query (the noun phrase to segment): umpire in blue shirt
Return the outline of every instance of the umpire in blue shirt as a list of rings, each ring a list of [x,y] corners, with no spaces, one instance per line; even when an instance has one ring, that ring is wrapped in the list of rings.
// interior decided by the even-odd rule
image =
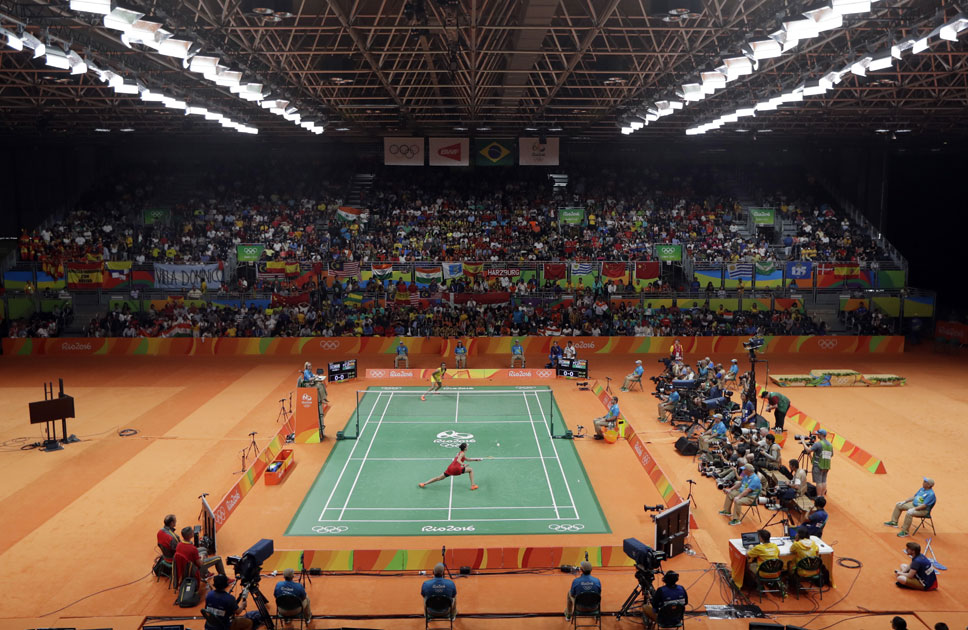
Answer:
[[[568,596],[566,604],[565,616],[566,620],[570,620],[574,611],[575,599],[579,594],[592,592],[601,595],[601,584],[599,579],[591,576],[592,566],[588,561],[582,561],[579,566],[581,571],[581,575],[573,580]]]
[[[677,622],[681,619],[671,619],[663,616],[668,615],[668,611],[662,613],[665,606],[680,605],[684,608],[688,603],[688,597],[685,588],[677,584],[679,576],[675,571],[667,571],[663,577],[664,586],[657,589],[653,595],[650,605],[646,605],[643,610],[646,616],[655,621],[660,621],[660,627],[673,627],[673,622]]]
[[[434,566],[433,573],[434,577],[424,582],[421,589],[421,594],[425,601],[429,597],[437,595],[441,595],[452,598],[453,602],[450,613],[450,619],[453,621],[456,617],[457,610],[456,599],[457,592],[455,583],[451,580],[443,577],[446,569],[444,564],[438,563]]]
[[[294,569],[288,568],[283,571],[283,581],[277,583],[274,590],[274,597],[277,601],[277,610],[278,614],[284,617],[292,617],[298,615],[298,609],[290,609],[284,608],[278,605],[278,599],[282,596],[288,595],[297,597],[302,603],[302,612],[303,616],[307,621],[311,619],[310,601],[304,587],[301,583],[294,581]]]

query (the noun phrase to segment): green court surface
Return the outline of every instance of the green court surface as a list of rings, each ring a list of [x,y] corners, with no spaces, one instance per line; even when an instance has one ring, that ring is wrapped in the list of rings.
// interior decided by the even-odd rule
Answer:
[[[552,439],[549,424],[553,413],[557,433],[562,419],[549,387],[449,387],[421,402],[421,387],[371,387],[360,394],[358,439],[338,441],[287,529],[286,535],[357,536],[405,536],[436,535],[609,533],[609,527],[571,440]],[[469,463],[480,489],[472,491],[467,473],[418,488],[418,484],[442,473],[456,455],[460,442],[468,443],[467,458],[494,457]],[[348,433],[354,434],[355,416],[347,426]]]

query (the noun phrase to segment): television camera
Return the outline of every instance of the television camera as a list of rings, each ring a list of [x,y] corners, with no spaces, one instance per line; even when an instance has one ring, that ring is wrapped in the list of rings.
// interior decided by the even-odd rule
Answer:
[[[807,435],[796,435],[795,438],[798,442],[800,442],[804,449],[808,449],[816,443],[818,437],[815,433],[811,433]]]
[[[240,556],[228,556],[227,563],[234,568],[236,580],[242,585],[243,589],[237,600],[242,602],[250,593],[260,614],[263,625],[268,630],[274,630],[272,618],[267,606],[267,600],[258,587],[261,577],[262,564],[271,556],[274,550],[273,539],[262,539]]]
[[[635,576],[638,583],[626,600],[621,609],[616,615],[616,619],[626,616],[641,594],[645,601],[650,601],[655,591],[653,584],[656,573],[662,573],[660,562],[666,558],[665,552],[651,548],[635,538],[628,538],[623,540],[623,552],[634,561],[636,569]]]
[[[765,343],[765,338],[755,335],[748,340],[742,344],[743,348],[747,350],[752,352],[757,350],[761,348]]]

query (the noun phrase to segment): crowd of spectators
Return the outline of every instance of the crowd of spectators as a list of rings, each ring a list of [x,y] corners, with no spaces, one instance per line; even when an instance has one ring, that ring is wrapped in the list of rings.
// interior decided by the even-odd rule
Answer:
[[[60,336],[73,320],[73,308],[68,302],[54,307],[51,312],[36,312],[25,318],[10,321],[0,320],[0,329],[7,328],[5,336],[12,338],[43,338]]]
[[[868,335],[884,335],[895,334],[897,323],[897,318],[892,318],[877,310],[870,310],[862,305],[854,311],[842,311],[840,315],[849,334]]]

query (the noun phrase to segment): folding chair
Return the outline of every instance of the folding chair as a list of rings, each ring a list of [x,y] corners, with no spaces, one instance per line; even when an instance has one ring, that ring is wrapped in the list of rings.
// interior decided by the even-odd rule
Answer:
[[[221,630],[226,629],[226,624],[224,619],[217,617],[203,607],[200,612],[205,620],[205,630]]]
[[[930,525],[933,533],[936,537],[936,531],[931,514],[932,514],[933,510],[937,503],[933,504],[933,505],[928,508],[927,514],[920,516],[914,516],[913,518],[921,519],[918,525],[911,533],[912,536],[916,534],[921,528],[927,520]]]
[[[754,498],[754,500],[746,509],[741,516],[740,520],[743,521],[746,517],[752,510],[758,522],[762,522],[762,518],[759,511],[759,495],[757,494]]]
[[[784,600],[786,596],[786,586],[782,575],[784,566],[782,561],[778,559],[769,559],[760,563],[754,575],[756,588],[762,602],[764,593],[779,592]],[[771,586],[775,588],[767,588]]]
[[[158,547],[160,551],[160,556],[156,558],[153,568],[155,573],[157,582],[163,577],[169,579],[169,588],[172,584],[172,574],[174,570],[173,563],[173,556],[170,549],[158,542]]]
[[[425,630],[429,629],[432,623],[440,622],[447,623],[449,628],[453,628],[453,619],[450,614],[454,604],[454,599],[444,595],[431,595],[425,599]]]
[[[684,622],[685,606],[681,604],[670,604],[666,603],[656,613],[656,621],[654,625],[654,630],[671,630],[684,629]]]
[[[277,613],[277,618],[287,624],[291,623],[293,619],[298,619],[300,628],[304,628],[307,620],[304,613],[303,600],[297,596],[290,594],[284,594],[275,598]]]
[[[594,627],[601,629],[601,594],[593,592],[584,592],[579,594],[575,597],[572,615],[572,624],[573,628]],[[579,618],[590,619],[591,623],[578,624]]]
[[[642,383],[642,375],[632,380],[627,390],[629,392],[633,391],[634,386],[638,384],[640,391],[644,391]]]
[[[819,593],[821,602],[822,600],[824,577],[822,570],[823,568],[821,557],[817,556],[803,558],[797,563],[791,574],[791,584],[798,600],[800,591],[809,592],[815,592]],[[804,581],[811,583],[815,583],[816,588],[803,588],[802,584]]]

